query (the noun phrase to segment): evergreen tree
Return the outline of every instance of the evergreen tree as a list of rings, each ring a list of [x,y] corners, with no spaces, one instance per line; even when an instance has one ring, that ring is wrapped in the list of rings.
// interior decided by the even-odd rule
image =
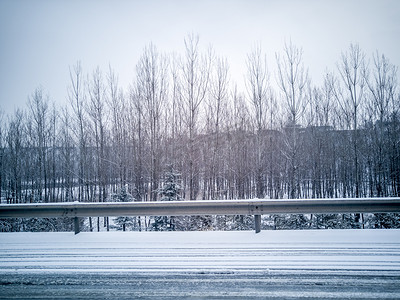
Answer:
[[[135,224],[135,217],[120,216],[116,218],[115,218],[114,222],[115,222],[117,230],[121,230],[126,231],[127,228],[133,228]],[[135,200],[133,196],[127,191],[127,186],[123,186],[120,190],[118,194],[113,194],[112,197],[112,201],[115,202],[132,202]]]
[[[276,229],[285,229],[289,230],[298,229],[302,229],[309,228],[309,221],[307,217],[303,214],[283,214],[281,215],[276,215],[274,219],[274,221]]]
[[[378,213],[373,215],[372,222],[375,228],[399,228],[400,226],[400,214],[398,213]]]
[[[180,174],[175,171],[172,165],[168,165],[164,177],[164,181],[161,187],[157,191],[160,197],[160,201],[177,201],[181,200],[181,190],[182,190],[180,182]],[[152,225],[153,230],[158,231],[172,230],[173,232],[175,229],[175,221],[176,217],[170,216],[172,217],[164,216],[156,216]]]
[[[168,168],[167,172],[165,174],[164,184],[162,186],[158,191],[160,198],[161,201],[177,201],[181,200],[181,196],[180,193],[182,189],[180,182],[180,177],[181,175],[175,171],[172,165],[169,165]]]

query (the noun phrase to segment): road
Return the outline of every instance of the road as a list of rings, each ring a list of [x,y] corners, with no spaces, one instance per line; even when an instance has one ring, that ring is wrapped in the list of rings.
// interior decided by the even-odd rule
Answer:
[[[70,233],[0,233],[0,299],[9,299],[182,299],[360,299],[400,299],[400,230],[311,230],[307,231],[264,231],[258,234],[251,232],[117,232],[81,233],[77,235]]]

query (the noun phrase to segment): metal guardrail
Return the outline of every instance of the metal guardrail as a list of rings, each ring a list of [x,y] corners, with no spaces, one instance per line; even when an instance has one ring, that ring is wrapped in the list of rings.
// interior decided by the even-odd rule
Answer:
[[[297,213],[301,214],[308,213],[379,213],[400,212],[400,198],[396,197],[391,198],[353,198],[331,199],[294,199],[272,200],[220,200],[155,202],[97,203],[89,203],[73,202],[69,203],[29,204],[6,204],[0,205],[0,218],[27,217],[70,217],[75,218],[75,233],[79,232],[78,217],[123,216],[172,216],[195,215],[255,215],[255,228],[256,232],[260,231],[261,219],[261,215],[266,214]]]

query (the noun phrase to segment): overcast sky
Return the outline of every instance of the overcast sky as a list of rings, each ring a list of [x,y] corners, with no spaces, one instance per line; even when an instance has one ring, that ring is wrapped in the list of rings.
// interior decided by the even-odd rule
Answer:
[[[69,82],[69,68],[80,60],[85,73],[93,71],[97,65],[105,72],[110,64],[119,77],[120,84],[125,90],[133,80],[135,66],[145,46],[152,42],[163,52],[183,52],[184,46],[183,39],[190,33],[199,34],[201,47],[212,45],[216,53],[226,57],[230,65],[230,73],[233,80],[243,81],[247,55],[258,42],[267,55],[268,63],[272,73],[275,66],[275,52],[280,51],[285,41],[291,39],[294,44],[303,48],[305,64],[314,82],[319,83],[326,69],[334,69],[342,51],[346,51],[351,43],[358,43],[369,58],[376,49],[386,55],[392,63],[400,67],[400,1],[396,0],[312,0],[308,1],[284,0],[244,1],[224,0],[197,1],[183,0],[114,1],[0,0],[0,108],[9,115],[17,108],[25,108],[28,97],[41,85],[47,95],[59,105],[66,102]]]

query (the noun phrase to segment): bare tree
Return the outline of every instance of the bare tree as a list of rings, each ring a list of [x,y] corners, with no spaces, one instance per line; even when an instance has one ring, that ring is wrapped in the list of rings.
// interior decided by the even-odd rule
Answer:
[[[276,58],[278,69],[278,77],[277,82],[283,94],[289,118],[289,125],[297,125],[301,114],[304,110],[306,102],[306,94],[307,84],[309,83],[308,72],[304,67],[302,55],[302,49],[298,48],[290,42],[289,44],[285,43],[282,57],[278,54],[276,54]]]
[[[185,132],[184,123],[185,114],[184,113],[184,105],[182,89],[182,85],[180,81],[180,68],[182,64],[180,57],[174,53],[170,61],[171,85],[171,94],[168,100],[167,117],[168,135],[172,142],[168,143],[167,161],[177,170],[182,170],[183,168],[183,140]]]
[[[71,201],[74,197],[74,188],[75,171],[74,165],[76,161],[74,153],[76,153],[75,150],[77,148],[73,140],[71,129],[70,119],[70,115],[67,109],[63,109],[61,115],[60,143],[61,153],[60,155],[61,159],[62,172],[61,181],[63,192],[62,201]],[[80,189],[79,185],[78,187],[79,191]],[[79,159],[77,162],[79,163]]]
[[[78,201],[93,201],[93,195],[94,197],[92,182],[92,158],[90,154],[90,150],[89,139],[90,135],[89,128],[89,123],[87,111],[87,81],[83,79],[83,75],[81,64],[78,60],[72,71],[70,67],[70,85],[68,89],[68,96],[70,105],[72,109],[74,122],[73,122],[72,130],[77,140],[79,160],[78,167]],[[90,232],[93,230],[92,218],[89,217]],[[99,223],[98,225],[98,231],[99,229]]]
[[[266,57],[262,55],[261,47],[257,46],[252,53],[247,56],[247,88],[250,101],[253,107],[256,131],[256,152],[255,169],[256,191],[256,196],[259,198],[264,198],[264,163],[263,159],[265,146],[263,136],[262,138],[263,132],[266,128],[267,124],[267,116],[269,116],[271,94],[270,90],[269,73],[268,73]]]
[[[131,87],[130,94],[130,115],[132,116],[131,123],[132,130],[133,134],[131,140],[132,149],[134,149],[134,175],[135,189],[134,198],[138,199],[139,201],[143,201],[145,196],[144,181],[145,174],[144,173],[144,147],[145,141],[144,136],[145,128],[144,111],[143,104],[138,95],[136,90],[136,86]]]
[[[49,99],[43,95],[43,89],[38,87],[28,100],[28,105],[30,109],[30,114],[34,136],[30,137],[34,139],[33,144],[36,150],[35,156],[36,160],[36,188],[38,201],[49,202],[48,185],[48,179],[47,160],[48,156],[47,149],[49,145]]]
[[[102,72],[100,70],[98,66],[94,72],[93,71],[92,77],[89,83],[89,89],[90,101],[88,107],[88,115],[92,118],[96,149],[97,178],[99,185],[98,202],[104,202],[106,198],[106,174],[105,163],[106,159],[105,154],[106,139],[105,108],[105,98],[106,88],[104,84]]]
[[[50,201],[57,202],[59,193],[59,185],[56,185],[60,178],[60,174],[58,164],[58,132],[59,128],[58,123],[59,116],[58,112],[54,103],[53,102],[49,117],[49,157],[47,161],[48,165],[47,170],[48,168],[49,186],[49,191]]]
[[[106,137],[107,133],[105,115],[106,117],[106,87],[104,82],[103,75],[98,66],[93,72],[91,79],[88,80],[88,88],[90,99],[87,108],[88,115],[90,116],[92,123],[92,133],[94,137],[95,146],[96,170],[96,180],[93,181],[97,183],[98,193],[98,201],[102,202],[106,201],[107,195],[107,191],[106,152]],[[109,221],[108,217],[104,217],[104,225],[109,231]],[[100,222],[98,217],[97,227],[99,232]]]
[[[114,178],[114,188],[113,186],[114,193],[125,188],[128,183],[128,164],[129,166],[128,157],[128,137],[129,119],[127,118],[129,111],[126,106],[125,99],[122,89],[119,89],[118,78],[113,69],[109,66],[109,71],[107,75],[108,86],[107,93],[107,100],[111,115],[111,146],[113,155],[109,157],[110,163],[110,168],[117,171],[111,173]]]
[[[26,157],[23,152],[24,144],[24,113],[20,110],[16,110],[14,117],[9,120],[5,139],[8,150],[6,161],[7,161],[7,168],[8,172],[6,172],[8,180],[6,197],[8,203],[17,203],[21,201],[22,195],[22,184],[23,168]],[[33,193],[35,187],[32,180],[31,190]],[[36,177],[33,175],[30,179]],[[27,172],[31,171],[31,169]]]
[[[390,146],[393,136],[388,135],[388,126],[393,111],[392,104],[396,98],[397,80],[397,68],[389,62],[385,56],[376,52],[373,57],[374,65],[373,63],[372,78],[367,76],[366,81],[370,94],[368,106],[371,118],[371,122],[375,123],[372,130],[370,139],[373,144],[368,149],[373,152],[371,160],[370,158],[371,166],[370,174],[371,178],[370,189],[375,185],[376,194],[378,197],[387,196],[389,193],[389,179],[390,175],[384,170],[388,170],[390,153],[388,156],[388,151],[392,150]],[[372,197],[375,191],[371,191]]]
[[[198,169],[196,166],[195,141],[198,128],[198,121],[201,110],[201,106],[207,94],[209,85],[211,61],[212,61],[212,56],[210,52],[209,55],[201,54],[198,47],[199,37],[192,34],[185,38],[185,54],[181,68],[181,93],[184,104],[183,106],[189,141],[188,142],[188,186],[189,190],[188,197],[192,200],[196,199],[198,192],[198,184],[199,180],[198,175]]]
[[[283,58],[276,53],[276,57],[278,68],[278,74],[277,83],[282,92],[285,105],[288,116],[288,122],[285,129],[287,138],[286,142],[287,150],[286,155],[288,159],[288,174],[289,180],[288,193],[290,198],[297,198],[300,192],[299,187],[298,173],[299,163],[299,153],[298,124],[299,119],[305,107],[306,101],[306,93],[307,85],[309,82],[308,73],[303,64],[302,51],[290,42],[289,44],[285,43],[284,47]]]
[[[232,92],[232,96],[231,108],[229,109],[231,116],[227,119],[231,122],[228,126],[230,134],[227,145],[228,149],[227,154],[227,160],[229,164],[230,173],[228,177],[231,185],[235,187],[235,191],[231,192],[232,198],[236,198],[243,199],[252,197],[251,171],[250,158],[250,154],[253,149],[250,150],[250,141],[249,132],[253,132],[253,127],[250,118],[250,111],[244,95],[238,92],[236,86]]]
[[[228,72],[229,68],[226,59],[218,58],[212,71],[212,75],[210,85],[210,94],[207,100],[207,110],[208,144],[207,142],[208,147],[207,158],[204,163],[208,165],[208,171],[209,175],[204,177],[205,180],[203,198],[214,199],[222,197],[221,192],[223,189],[223,181],[221,160],[223,159],[221,156],[221,132],[226,118],[228,89]]]
[[[88,127],[86,109],[86,95],[85,82],[83,78],[81,63],[77,62],[73,69],[70,68],[70,85],[68,89],[68,98],[73,113],[72,117],[74,122],[70,122],[75,126],[72,126],[72,130],[77,139],[79,160],[78,175],[78,195],[77,199],[81,201],[87,201],[91,200],[89,185],[90,180],[89,175],[89,169],[88,138],[89,134],[87,128]]]
[[[338,70],[344,87],[344,91],[335,92],[338,103],[343,113],[346,115],[352,130],[352,148],[354,164],[354,170],[355,190],[354,197],[360,197],[361,181],[360,163],[359,144],[359,130],[360,117],[366,89],[366,82],[365,78],[366,70],[365,55],[361,50],[359,46],[351,44],[348,52],[342,53],[340,62],[338,65]]]
[[[157,193],[161,170],[161,149],[160,145],[161,137],[161,128],[162,116],[166,104],[167,96],[168,79],[166,73],[168,69],[166,57],[159,54],[155,46],[152,44],[145,48],[144,53],[139,61],[136,68],[137,72],[137,96],[143,104],[145,119],[150,123],[148,128],[150,147],[150,189],[149,193],[151,202],[157,200]]]
[[[6,148],[5,141],[5,131],[4,114],[2,110],[0,108],[0,204],[3,198],[3,190],[5,190],[5,188],[4,184],[6,176],[5,172],[6,168],[5,163],[5,152]]]

